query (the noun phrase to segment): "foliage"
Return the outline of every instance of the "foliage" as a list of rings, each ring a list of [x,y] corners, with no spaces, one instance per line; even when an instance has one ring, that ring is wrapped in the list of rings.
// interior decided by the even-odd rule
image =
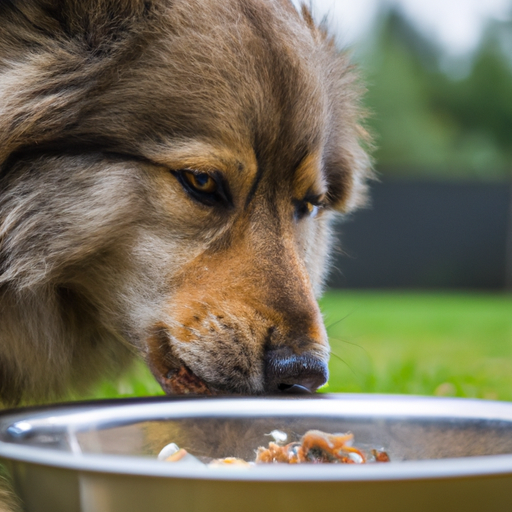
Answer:
[[[510,179],[512,172],[512,67],[504,42],[512,38],[512,22],[493,22],[472,59],[467,62],[467,74],[461,78],[445,72],[443,68],[458,70],[465,63],[453,61],[447,66],[446,55],[430,41],[424,38],[397,12],[391,11],[377,30],[375,37],[362,53],[361,60],[370,85],[366,100],[369,110],[374,113],[369,122],[370,129],[376,136],[377,149],[375,156],[377,167],[384,175],[418,176],[448,179],[466,178],[487,180]]]

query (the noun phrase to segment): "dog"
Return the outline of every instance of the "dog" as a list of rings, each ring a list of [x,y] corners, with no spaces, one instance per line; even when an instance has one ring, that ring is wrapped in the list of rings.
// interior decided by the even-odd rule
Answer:
[[[308,8],[296,9],[289,0],[2,0],[0,9],[0,395],[5,405],[54,399],[72,390],[82,393],[100,377],[119,375],[135,357],[142,357],[166,393],[241,394],[257,395],[315,390],[327,381],[328,342],[318,302],[328,268],[333,218],[364,204],[370,165],[361,98],[364,89],[346,54],[338,51],[326,27],[315,24]]]

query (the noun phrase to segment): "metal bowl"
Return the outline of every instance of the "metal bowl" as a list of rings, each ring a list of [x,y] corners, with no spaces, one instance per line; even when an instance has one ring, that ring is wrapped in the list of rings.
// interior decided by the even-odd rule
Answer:
[[[167,512],[338,511],[377,512],[512,511],[512,403],[457,399],[371,395],[324,395],[310,398],[222,398],[118,400],[11,411],[0,416],[0,461],[8,467],[15,488],[28,512]],[[268,444],[270,430],[281,429],[292,439],[313,428],[330,432],[354,432],[356,445],[386,449],[393,461],[388,464],[347,465],[342,464],[260,465],[249,468],[215,468],[183,463],[170,464],[155,459],[163,445],[173,442],[199,456],[217,457],[234,456],[252,459],[256,447]]]

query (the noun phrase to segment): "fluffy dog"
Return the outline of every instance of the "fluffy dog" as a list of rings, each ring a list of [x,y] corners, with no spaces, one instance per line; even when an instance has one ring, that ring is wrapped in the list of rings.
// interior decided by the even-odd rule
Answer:
[[[316,26],[306,8],[299,13],[288,0],[2,0],[0,9],[0,393],[4,402],[49,399],[72,389],[82,391],[96,379],[123,370],[136,353],[141,354],[166,392],[265,394],[296,389],[315,390],[327,380],[328,342],[316,298],[321,292],[330,246],[330,225],[336,212],[348,212],[362,202],[369,168],[361,122],[359,82],[345,55],[339,53],[324,28]]]

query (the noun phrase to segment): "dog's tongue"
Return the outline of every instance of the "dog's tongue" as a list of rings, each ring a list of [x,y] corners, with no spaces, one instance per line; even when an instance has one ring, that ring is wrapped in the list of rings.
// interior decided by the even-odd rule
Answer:
[[[214,394],[208,387],[203,380],[202,380],[193,373],[184,365],[179,368],[180,369],[169,377],[164,379],[164,390],[169,393],[174,394],[187,394],[208,395],[212,395]]]

